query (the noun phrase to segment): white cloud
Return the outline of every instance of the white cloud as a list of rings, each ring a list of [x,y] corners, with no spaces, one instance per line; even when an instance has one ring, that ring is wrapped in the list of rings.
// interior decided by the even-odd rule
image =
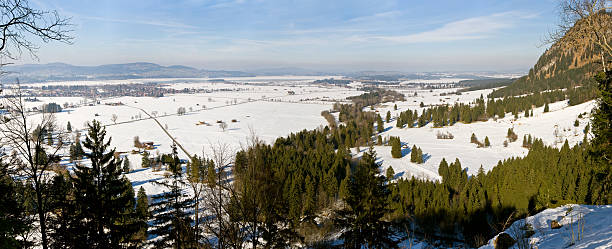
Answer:
[[[414,34],[393,36],[376,36],[366,37],[365,39],[383,40],[388,41],[402,43],[415,43],[438,42],[445,42],[461,40],[465,40],[482,39],[487,37],[496,32],[515,26],[518,19],[527,19],[534,18],[536,14],[511,11],[484,16],[469,18],[444,24],[443,26],[435,29]]]

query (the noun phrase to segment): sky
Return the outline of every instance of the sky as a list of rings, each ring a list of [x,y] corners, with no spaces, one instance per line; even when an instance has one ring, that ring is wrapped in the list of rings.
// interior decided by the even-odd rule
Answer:
[[[483,0],[450,1],[373,0],[280,0],[276,1],[252,0],[29,0],[32,7],[48,10],[57,10],[60,15],[71,18],[74,39],[72,44],[56,43],[41,43],[36,60],[25,54],[16,64],[61,62],[78,65],[93,65],[138,62],[149,62],[165,65],[185,65],[203,69],[248,70],[299,67],[313,70],[338,71],[382,70],[412,72],[435,71],[485,71],[512,72],[528,70],[547,47],[542,41],[548,31],[554,29],[557,18],[557,2],[550,0],[507,0],[503,1]]]

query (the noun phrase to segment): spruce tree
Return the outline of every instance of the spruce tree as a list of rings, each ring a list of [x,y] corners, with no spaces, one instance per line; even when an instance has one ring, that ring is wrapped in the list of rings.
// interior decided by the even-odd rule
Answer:
[[[350,178],[348,186],[348,193],[344,200],[347,205],[347,207],[337,212],[339,218],[335,222],[345,229],[340,237],[343,240],[345,248],[394,248],[398,246],[390,223],[383,217],[389,212],[388,199],[390,192],[385,182],[385,178],[379,174],[379,166],[375,161],[377,156],[371,146],[369,151],[363,154],[356,171]]]
[[[544,113],[549,112],[549,105],[547,102],[544,107],[543,113],[544,111]]]
[[[424,163],[423,162],[423,153],[420,147],[417,150],[417,155],[416,162],[420,164]]]
[[[157,184],[169,190],[168,191],[152,197],[152,201],[151,205],[153,218],[151,232],[160,238],[152,243],[154,248],[166,248],[171,247],[179,249],[184,248],[190,248],[194,246],[194,242],[195,235],[191,226],[192,221],[187,210],[192,206],[192,202],[182,188],[187,184],[183,181],[182,173],[182,169],[178,160],[177,151],[174,145],[172,157],[177,160],[171,160],[168,168],[171,174],[165,179],[154,182]]]
[[[397,104],[394,104],[394,110],[397,110]]]
[[[8,165],[1,161],[0,162],[0,247],[5,248],[27,248],[33,246],[20,235],[32,230],[32,221],[26,211],[25,199],[23,195],[25,192],[22,185],[12,177],[10,173],[11,169]]]
[[[377,126],[377,132],[380,133],[384,131],[384,124],[382,119],[379,114],[378,116],[377,114],[377,120],[376,118]]]
[[[386,177],[388,181],[392,180],[394,178],[395,174],[394,169],[393,171],[393,167],[390,166],[386,171]]]
[[[393,158],[400,158],[402,157],[401,146],[401,142],[399,137],[392,137],[391,136],[390,141],[392,147],[391,152]]]
[[[123,160],[123,172],[126,174],[130,172],[130,163],[128,157],[125,157]]]
[[[92,152],[85,154],[91,160],[91,167],[76,164],[74,172],[75,199],[78,206],[78,214],[82,225],[81,232],[87,235],[87,248],[117,248],[128,243],[126,238],[135,233],[131,221],[134,205],[134,194],[129,181],[121,175],[121,162],[113,156],[116,149],[109,149],[111,139],[105,140],[106,130],[95,119],[88,127],[88,134],[83,145]]]
[[[390,111],[387,111],[386,116],[385,122],[389,123],[391,118],[391,114]]]
[[[599,193],[596,199],[597,203],[606,204],[612,202],[612,114],[612,70],[605,73],[599,73],[596,78],[599,90],[599,98],[597,107],[592,111],[591,129],[593,134],[591,154],[595,156],[600,165],[597,169],[596,180],[602,184],[597,187]],[[585,128],[585,132],[588,132],[588,128]]]
[[[411,150],[411,157],[410,161],[416,163],[418,159],[418,150],[416,146],[417,145],[413,145],[412,149]]]
[[[73,182],[67,174],[58,174],[53,177],[51,185],[49,189],[50,195],[50,207],[51,211],[54,215],[49,217],[49,228],[50,248],[82,248],[87,247],[87,234],[83,232],[81,223],[78,206],[74,198],[74,193],[76,189],[73,186]]]
[[[135,209],[137,221],[138,228],[138,232],[134,235],[133,240],[139,245],[143,243],[147,239],[148,235],[147,231],[148,227],[148,223],[147,222],[150,217],[148,199],[148,197],[143,187],[141,186],[138,191],[136,205]]]
[[[490,142],[488,136],[485,137],[484,146],[486,147],[490,147]]]
[[[141,166],[143,168],[147,168],[151,167],[151,160],[149,156],[150,155],[149,152],[145,151],[142,153]]]

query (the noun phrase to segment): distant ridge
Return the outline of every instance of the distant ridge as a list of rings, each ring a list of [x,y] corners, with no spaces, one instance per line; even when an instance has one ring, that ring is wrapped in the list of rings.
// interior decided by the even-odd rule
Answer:
[[[210,70],[198,69],[191,67],[181,65],[163,66],[154,63],[142,62],[135,62],[137,63],[110,64],[95,66],[77,66],[64,63],[33,64],[15,65],[7,66],[1,69],[7,73],[1,77],[4,82],[9,83],[13,81],[17,78],[22,82],[72,81],[79,80],[112,80],[129,79],[152,78],[195,78],[208,77],[212,78],[219,77],[240,77],[253,76],[255,74],[238,71]]]

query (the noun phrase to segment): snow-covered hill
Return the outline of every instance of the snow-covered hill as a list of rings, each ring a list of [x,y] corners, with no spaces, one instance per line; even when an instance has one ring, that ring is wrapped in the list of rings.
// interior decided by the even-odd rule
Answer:
[[[529,224],[533,229],[534,234],[528,238],[521,240],[511,248],[536,248],[540,249],[549,248],[612,248],[612,205],[596,206],[572,204],[545,210],[535,215],[516,221],[507,229],[503,232],[514,238],[521,237],[520,233],[525,224]],[[482,249],[491,249],[495,248],[495,243],[500,234],[490,240],[488,244],[480,248]],[[551,223],[555,221],[562,226],[556,229],[551,229]],[[520,246],[525,244],[527,247]]]

